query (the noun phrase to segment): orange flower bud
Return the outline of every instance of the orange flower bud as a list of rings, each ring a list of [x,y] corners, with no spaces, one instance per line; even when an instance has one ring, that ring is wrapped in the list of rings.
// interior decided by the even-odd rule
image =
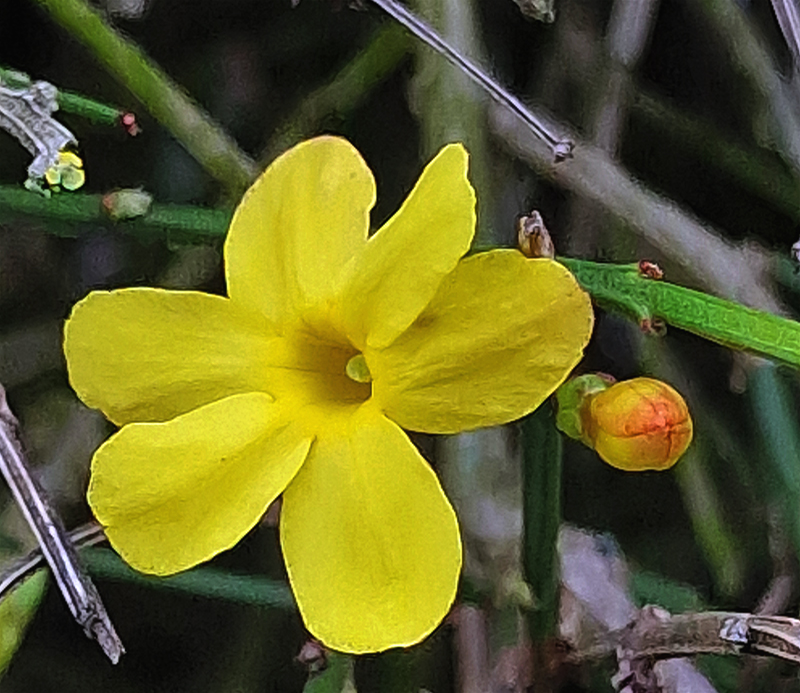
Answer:
[[[686,403],[680,394],[670,386],[658,380],[640,377],[631,380],[619,382],[591,397],[582,409],[582,419],[584,438],[608,464],[626,471],[663,470],[673,466],[690,445],[693,433],[692,421]]]

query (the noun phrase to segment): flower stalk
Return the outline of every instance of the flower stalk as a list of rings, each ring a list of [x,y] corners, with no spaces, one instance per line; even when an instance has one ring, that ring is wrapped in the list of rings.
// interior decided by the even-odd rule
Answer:
[[[522,421],[523,449],[523,566],[525,579],[532,591],[534,602],[527,614],[528,632],[534,645],[544,642],[556,636],[559,606],[559,576],[557,542],[561,516],[562,440],[556,427],[553,407],[546,402]]]

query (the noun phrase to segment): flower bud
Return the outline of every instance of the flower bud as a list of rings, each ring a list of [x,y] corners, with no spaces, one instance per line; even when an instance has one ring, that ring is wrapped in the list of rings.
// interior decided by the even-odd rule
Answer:
[[[679,393],[663,382],[648,378],[636,378],[631,380],[616,383],[601,392],[587,397],[581,409],[582,439],[597,451],[600,457],[610,465],[626,471],[663,470],[673,466],[688,447],[692,438],[693,428],[687,405]]]

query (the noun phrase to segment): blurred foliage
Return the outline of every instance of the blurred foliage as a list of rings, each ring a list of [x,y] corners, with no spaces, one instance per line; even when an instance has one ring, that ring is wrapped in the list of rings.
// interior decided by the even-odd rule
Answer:
[[[21,584],[0,603],[0,676],[5,671],[17,650],[23,638],[26,629],[35,614],[47,584],[47,575],[43,571],[36,574]]]
[[[558,0],[552,24],[524,18],[514,1],[424,0],[413,7],[527,102],[543,106],[580,136],[576,153],[602,150],[609,159],[590,175],[536,173],[526,152],[497,123],[487,98],[368,3],[354,10],[339,2],[272,0],[102,0],[101,13],[208,112],[251,160],[265,163],[297,140],[326,131],[347,136],[364,155],[381,189],[372,221],[376,227],[396,209],[429,154],[449,138],[469,141],[479,201],[481,242],[512,243],[516,216],[540,209],[561,254],[626,263],[645,258],[659,263],[670,281],[704,289],[728,287],[727,297],[797,318],[799,282],[788,257],[800,220],[800,162],[792,137],[800,118],[798,77],[768,2],[661,0],[636,32],[624,30],[625,12],[649,2]],[[74,302],[93,288],[152,285],[222,292],[221,237],[235,199],[85,47],[32,0],[4,0],[0,7],[0,64],[137,115],[140,135],[64,112],[57,115],[77,136],[87,178],[82,192],[56,194],[47,214],[21,187],[29,159],[17,142],[0,131],[0,378],[22,423],[40,476],[70,527],[89,518],[82,491],[92,450],[110,429],[71,394],[60,353],[60,325]],[[611,372],[618,380],[644,374],[668,380],[686,397],[695,421],[696,443],[674,472],[629,474],[614,470],[578,442],[564,440],[561,508],[565,521],[614,536],[634,566],[633,597],[675,609],[754,610],[776,576],[789,575],[794,586],[779,604],[784,613],[796,615],[800,464],[797,374],[671,328],[665,337],[642,336],[635,324],[598,310],[596,332],[581,370]],[[170,591],[99,570],[97,583],[129,654],[113,669],[71,621],[56,592],[49,589],[0,685],[1,693],[60,692],[302,691],[309,671],[296,657],[308,638],[295,611],[236,599],[214,599],[200,589]],[[357,659],[351,681],[340,658],[308,690],[465,692],[469,646],[484,637],[491,655],[482,665],[488,685],[500,686],[518,628],[521,516],[518,431],[512,430],[488,452],[472,437],[468,465],[456,446],[415,437],[454,495],[467,487],[476,498],[453,501],[490,510],[473,525],[465,521],[468,573],[463,591],[487,619],[483,632],[454,617],[418,648]],[[266,521],[233,550],[213,560],[213,570],[285,581],[275,526]],[[735,665],[701,664],[720,690],[800,690],[794,669],[745,659]],[[155,200],[144,217],[114,224],[100,208],[103,194],[140,186]],[[31,545],[4,487],[0,489],[0,539],[20,552]],[[607,662],[562,681],[562,690],[610,691]],[[654,208],[647,189],[674,203],[673,236],[641,231],[665,223],[667,207]],[[617,171],[630,172],[638,208],[617,205]]]

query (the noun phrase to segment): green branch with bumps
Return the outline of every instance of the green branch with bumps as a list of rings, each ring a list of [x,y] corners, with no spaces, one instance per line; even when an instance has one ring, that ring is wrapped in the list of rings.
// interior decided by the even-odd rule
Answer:
[[[747,307],[740,304],[648,276],[638,265],[615,265],[568,258],[558,258],[575,276],[579,283],[600,305],[622,313],[636,320],[645,328],[656,329],[660,322],[682,329],[729,348],[758,354],[800,368],[800,322]]]

